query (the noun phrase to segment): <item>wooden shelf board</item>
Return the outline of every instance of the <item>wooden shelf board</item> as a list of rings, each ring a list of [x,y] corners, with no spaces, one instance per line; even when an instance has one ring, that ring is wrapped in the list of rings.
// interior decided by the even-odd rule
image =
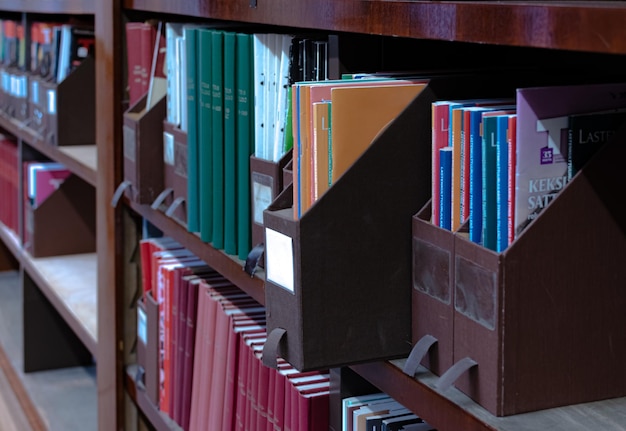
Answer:
[[[157,431],[181,431],[182,429],[173,421],[170,418],[159,411],[158,407],[151,402],[146,393],[142,383],[136,381],[138,366],[135,364],[131,364],[126,367],[126,379],[125,379],[127,391],[135,403]]]
[[[383,391],[391,393],[401,403],[424,418],[429,423],[441,430],[469,430],[529,431],[548,429],[555,431],[585,431],[591,429],[600,429],[610,431],[622,430],[626,421],[626,397],[543,410],[503,417],[497,417],[491,414],[456,388],[450,388],[443,392],[434,387],[438,378],[423,367],[419,367],[414,379],[402,372],[405,359],[392,361],[353,365],[352,369]]]
[[[26,251],[22,255],[22,262],[25,269],[57,310],[90,352],[96,358],[97,346],[97,253],[90,253],[38,258],[31,257]]]
[[[74,173],[90,184],[96,187],[97,181],[97,148],[95,144],[89,145],[63,146],[53,146],[44,142],[40,135],[39,135],[16,119],[0,114],[0,126],[29,145],[49,158],[63,164]]]
[[[148,205],[141,205],[125,200],[131,208],[138,214],[148,220],[167,235],[175,239],[225,277],[260,303],[265,305],[264,271],[258,271],[252,278],[243,270],[244,262],[235,256],[229,255],[220,250],[214,248],[200,239],[198,235],[190,232],[176,220],[166,215],[162,211],[153,209]]]

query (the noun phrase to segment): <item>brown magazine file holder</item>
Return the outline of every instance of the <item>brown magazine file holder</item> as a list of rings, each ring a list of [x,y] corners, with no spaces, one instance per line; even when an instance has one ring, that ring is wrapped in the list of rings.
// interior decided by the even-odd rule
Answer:
[[[365,361],[407,356],[411,346],[411,218],[429,197],[430,180],[430,109],[437,85],[430,83],[374,141],[367,150],[335,184],[298,220],[294,220],[291,202],[280,202],[282,196],[290,201],[292,195],[281,196],[263,215],[267,234],[270,229],[288,237],[291,241],[293,253],[293,292],[267,278],[265,286],[267,314],[268,341],[263,357],[265,363],[273,367],[276,356],[281,356],[299,370],[324,369]]]
[[[454,237],[452,233],[431,223],[432,201],[431,199],[412,219],[413,240],[412,285],[412,336],[414,345],[423,340],[422,344],[430,340],[434,344],[425,346],[426,350],[419,352],[416,359],[438,376],[453,365],[453,329],[454,323],[453,300],[454,270]],[[406,367],[416,367],[418,363],[411,363],[411,356]],[[411,368],[409,374],[414,374],[414,368]]]
[[[137,339],[137,363],[143,369],[144,375],[143,382],[147,395],[154,405],[158,405],[159,380],[158,357],[159,348],[158,343],[158,305],[151,292],[147,292],[144,296],[137,301],[138,319],[138,332],[140,329],[140,321],[146,326],[140,330]]]
[[[46,95],[44,111],[48,128],[44,139],[47,144],[60,146],[77,145],[89,145],[95,143],[95,62],[92,57],[88,57],[60,83],[40,81]]]
[[[150,110],[146,110],[147,94],[134,105],[129,108],[124,114],[123,127],[124,169],[124,181],[131,185],[126,190],[128,198],[139,204],[152,204],[157,197],[164,189],[163,134],[163,122],[166,112],[166,98],[162,97]]]
[[[20,84],[16,84],[19,88],[21,95],[13,96],[11,99],[12,106],[9,108],[11,112],[12,117],[21,122],[28,120],[29,116],[29,107],[28,90],[30,75],[30,73],[16,69],[13,74],[16,81],[19,80]]]
[[[29,79],[29,114],[28,127],[42,137],[45,137],[48,129],[45,103],[47,99],[47,95],[45,85],[41,84],[45,81],[39,75],[32,75]]]
[[[450,271],[450,304],[413,289],[414,342],[429,335],[436,337],[437,357],[431,351],[422,363],[438,374],[451,369],[451,361],[471,366],[452,383],[494,415],[502,416],[626,395],[626,312],[626,296],[622,293],[626,282],[626,210],[619,198],[626,184],[618,164],[626,155],[626,130],[622,129],[612,142],[600,151],[504,252],[497,253],[468,240],[467,223],[456,234],[430,225],[420,213],[414,220],[414,257],[416,266],[432,264],[437,258],[417,259],[424,254],[419,247],[437,247],[440,254],[439,265],[445,267],[445,253],[454,257],[434,280],[438,291],[445,291],[447,277],[440,275]],[[428,269],[414,268],[414,277],[426,281]]]
[[[164,203],[167,207],[166,214],[171,217],[176,217],[177,221],[185,225],[187,222],[187,215],[185,203],[187,199],[187,185],[188,181],[187,172],[187,133],[171,123],[163,120],[163,143],[164,189],[153,203],[154,209],[158,208]]]
[[[290,150],[277,162],[272,161],[250,156],[251,207],[251,231],[252,247],[264,242],[264,228],[262,216],[259,220],[254,214],[262,214],[262,211],[256,211],[255,208],[260,205],[269,206],[284,189],[286,185],[283,180],[283,170],[292,157],[292,151]]]
[[[95,192],[94,187],[75,175],[72,174],[43,202],[38,207],[33,209],[29,203],[25,203],[27,214],[27,240],[25,246],[26,250],[34,257],[41,257],[94,252],[96,247],[95,232]]]

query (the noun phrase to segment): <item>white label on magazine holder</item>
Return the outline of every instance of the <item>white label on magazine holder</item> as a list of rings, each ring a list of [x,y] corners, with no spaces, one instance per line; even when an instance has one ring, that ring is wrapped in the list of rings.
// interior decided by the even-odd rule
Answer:
[[[293,248],[293,241],[291,237],[271,229],[265,228],[266,246],[265,252],[266,258],[266,269],[267,279],[277,284],[294,293],[294,271]]]

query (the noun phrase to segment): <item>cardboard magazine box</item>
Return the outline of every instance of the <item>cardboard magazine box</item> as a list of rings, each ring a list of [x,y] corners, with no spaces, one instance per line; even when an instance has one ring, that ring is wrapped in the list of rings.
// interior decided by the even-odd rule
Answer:
[[[626,284],[626,268],[622,262],[626,252],[625,210],[620,201],[620,194],[626,183],[617,163],[626,155],[626,130],[623,130],[593,158],[503,252],[495,252],[469,240],[467,223],[455,233],[434,227],[417,215],[414,219],[413,343],[432,335],[434,341],[421,363],[468,395],[494,415],[502,416],[626,395],[626,333],[622,330],[626,325],[626,298],[621,291]],[[404,370],[410,375],[415,371],[416,360]],[[434,279],[429,291],[419,288]],[[447,292],[443,296],[432,292]]]
[[[126,190],[127,196],[133,201],[140,204],[152,204],[164,188],[163,134],[163,121],[165,117],[166,103],[166,98],[162,97],[151,109],[146,110],[147,94],[135,104],[129,108],[124,114],[123,126],[124,170],[124,180],[131,184]]]
[[[95,143],[95,61],[92,57],[88,57],[60,83],[45,81],[40,81],[40,85],[45,93],[45,105],[44,114],[47,127],[44,139],[48,144],[57,146],[74,145],[89,145]]]

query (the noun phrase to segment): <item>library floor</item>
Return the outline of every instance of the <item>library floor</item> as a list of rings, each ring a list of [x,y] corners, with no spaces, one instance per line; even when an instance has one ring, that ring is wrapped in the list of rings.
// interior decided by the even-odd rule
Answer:
[[[42,430],[57,431],[88,431],[97,429],[97,395],[95,367],[76,367],[47,371],[24,373],[22,369],[22,310],[21,291],[18,271],[0,272],[0,431],[38,431]]]

